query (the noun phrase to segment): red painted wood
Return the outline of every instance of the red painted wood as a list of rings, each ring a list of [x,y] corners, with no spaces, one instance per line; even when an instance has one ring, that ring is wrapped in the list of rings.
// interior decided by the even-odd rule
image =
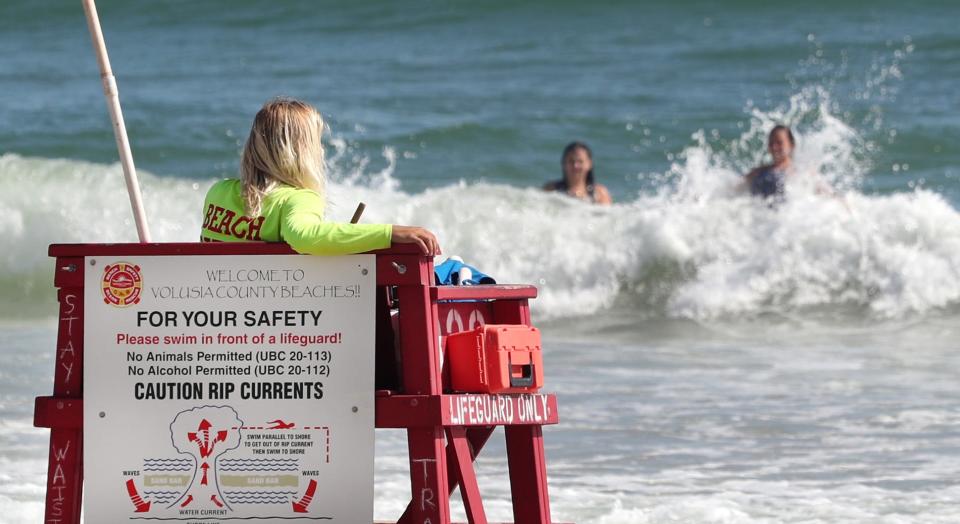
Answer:
[[[537,288],[529,285],[480,285],[478,286],[443,286],[434,288],[432,291],[434,300],[500,300],[523,299],[532,299],[537,297]]]
[[[50,257],[77,257],[92,256],[137,255],[249,255],[296,254],[286,243],[251,242],[196,242],[194,243],[127,243],[105,244],[51,244],[48,251]],[[419,248],[412,244],[394,244],[389,249],[377,250],[368,253],[379,254],[420,255]]]
[[[543,446],[541,426],[510,426],[505,428],[506,443],[514,516],[516,522],[543,524],[550,524],[551,520],[547,485],[546,464]]]
[[[82,501],[82,431],[71,429],[53,429],[51,432],[45,503],[44,522],[50,524],[80,524],[80,517]]]
[[[44,428],[72,429],[83,430],[83,399],[58,398],[50,396],[48,397],[35,397],[34,426]]]
[[[503,324],[526,325],[531,325],[531,320],[528,300],[517,300],[515,301],[498,301],[493,303],[493,319],[488,323]]]
[[[399,321],[403,386],[404,394],[430,394],[437,395],[441,393],[440,367],[437,340],[434,335],[434,326],[431,303],[427,286],[401,286],[398,291],[398,298],[400,305]]]
[[[440,400],[441,424],[445,426],[479,426],[494,425],[511,426],[550,425],[559,423],[556,396],[551,394],[515,394],[496,395],[474,394],[459,394],[457,395],[443,395]],[[497,417],[503,410],[508,417],[512,413],[512,420],[506,423],[494,418],[489,421],[487,417]],[[503,406],[497,405],[500,400],[505,401]],[[512,411],[507,411],[507,406]]]
[[[398,287],[400,346],[402,369],[402,389],[405,394],[440,395],[442,389],[435,323],[434,303],[431,299],[428,285],[402,285]],[[450,524],[448,481],[448,473],[443,429],[439,426],[407,429],[412,501],[409,505],[411,511],[403,516],[398,522],[442,524]],[[418,282],[432,282],[433,264],[421,256],[421,261],[404,266],[405,274],[413,273]]]
[[[203,256],[226,255],[297,255],[287,244],[256,242],[215,242],[211,243],[113,244],[69,244],[51,245],[49,249],[51,256],[57,256],[66,261],[62,267],[82,265],[84,256]],[[409,285],[414,284],[429,285],[433,283],[432,263],[413,246],[400,244],[384,250],[373,251],[368,254],[377,254],[377,285],[382,286]],[[82,286],[82,282],[76,282],[76,271],[62,271],[59,265],[54,282],[59,287]],[[425,270],[428,265],[429,271]]]
[[[484,402],[486,395],[443,395],[444,383],[440,367],[439,336],[486,323],[530,325],[529,298],[536,298],[536,287],[524,286],[433,287],[433,264],[429,258],[420,256],[415,246],[405,245],[377,251],[378,291],[386,299],[387,286],[395,286],[400,309],[398,325],[399,391],[391,384],[377,398],[377,427],[407,427],[412,499],[399,522],[413,523],[450,524],[449,496],[459,484],[471,524],[486,521],[472,463],[495,429],[463,415],[464,402]],[[50,255],[58,257],[55,278],[61,309],[53,396],[36,399],[35,426],[52,428],[45,522],[79,524],[82,477],[82,334],[84,256],[228,255],[263,255],[294,254],[285,244],[249,243],[185,243],[181,244],[73,244],[50,246]],[[540,396],[512,396],[531,402],[546,402],[538,420],[512,420],[505,430],[515,519],[519,523],[549,523],[550,519],[541,425],[558,422],[555,395]],[[377,341],[380,358],[390,357],[391,337],[382,321],[377,328],[386,331]],[[464,327],[447,328],[445,315],[459,314]],[[388,301],[380,299],[376,314],[389,316]]]
[[[461,427],[450,427],[446,429],[448,444],[448,453],[454,473],[453,477],[458,481],[465,510],[469,524],[488,524],[483,506],[475,472],[473,466],[474,457],[471,452],[465,428]]]
[[[389,288],[379,285],[376,289],[375,320],[375,386],[376,390],[396,390],[400,387],[399,356],[396,343],[396,334],[393,328],[393,323],[391,318]]]
[[[447,395],[390,395],[376,398],[376,428],[405,428],[443,426],[481,427],[515,425],[550,425],[559,423],[556,395],[550,394],[510,395],[457,394]],[[509,403],[514,420],[489,422],[485,420],[479,420],[479,413],[475,411],[473,417],[464,411],[469,408],[470,403],[483,405],[485,399],[489,399],[491,407],[499,402]],[[525,399],[533,399],[534,411],[525,420],[521,418],[521,403]],[[526,408],[525,413],[531,413],[529,401],[524,403]],[[542,400],[546,401],[546,413],[543,412]],[[546,416],[541,420],[537,420],[536,416]]]
[[[444,302],[438,303],[438,324],[441,335],[445,336],[459,332],[470,330],[489,323],[493,323],[494,313],[493,305],[498,302],[480,301],[470,302]]]
[[[408,506],[409,511],[402,516],[397,523],[425,523],[450,524],[450,519],[447,460],[444,445],[444,437],[442,427],[437,426],[429,428],[407,429],[412,499]]]
[[[70,288],[83,288],[84,259],[80,257],[58,258],[54,276],[54,285],[58,290],[58,300],[60,300],[65,289]]]
[[[428,264],[425,257],[416,255],[402,255],[391,253],[377,255],[377,285],[395,285],[399,286],[414,285],[431,285],[434,277],[432,267],[432,263]]]
[[[489,426],[484,427],[468,428],[466,431],[468,441],[468,445],[471,455],[471,461],[475,460],[491,435],[493,434],[495,427]],[[452,495],[454,491],[459,484],[459,478],[455,475],[448,475],[448,494]],[[410,522],[410,515],[413,511],[414,501],[411,501],[408,505],[398,522]],[[448,464],[453,460],[450,457],[453,452],[450,444],[448,441],[447,448]]]
[[[426,428],[440,425],[441,418],[440,407],[440,397],[428,395],[394,395],[375,398],[375,424],[377,428],[386,429]]]
[[[67,428],[57,427],[51,430],[45,508],[45,523],[79,524],[82,499],[82,428]],[[60,401],[82,398],[83,332],[83,287],[61,287],[57,295],[60,303],[53,394]],[[82,258],[59,258],[56,265],[55,282],[59,285],[70,283],[82,285],[84,268]]]

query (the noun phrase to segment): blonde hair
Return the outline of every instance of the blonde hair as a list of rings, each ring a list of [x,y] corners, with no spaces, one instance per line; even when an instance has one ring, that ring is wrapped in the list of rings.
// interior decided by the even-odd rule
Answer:
[[[266,103],[257,113],[243,151],[240,169],[242,185],[242,192],[247,214],[254,216],[260,215],[263,198],[278,185],[283,184],[298,188],[310,189],[325,197],[325,156],[321,141],[325,123],[318,111],[307,103],[291,98],[276,98]]]

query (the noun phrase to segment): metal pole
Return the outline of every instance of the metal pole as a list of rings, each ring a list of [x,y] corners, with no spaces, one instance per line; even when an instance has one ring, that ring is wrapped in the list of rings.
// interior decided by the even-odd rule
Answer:
[[[99,21],[94,0],[83,0],[83,4],[96,55],[99,64],[104,91],[113,127],[122,167],[140,242],[145,243],[151,242],[150,236],[131,150],[120,105],[117,84],[112,72],[105,43]]]

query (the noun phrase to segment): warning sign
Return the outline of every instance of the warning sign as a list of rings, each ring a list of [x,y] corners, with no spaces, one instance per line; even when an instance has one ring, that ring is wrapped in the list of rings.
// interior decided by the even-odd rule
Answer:
[[[86,259],[84,310],[84,426],[85,514],[87,522],[164,521],[210,524],[233,520],[257,522],[372,522],[373,501],[374,349],[375,257],[369,254],[343,257],[275,256],[90,257]]]

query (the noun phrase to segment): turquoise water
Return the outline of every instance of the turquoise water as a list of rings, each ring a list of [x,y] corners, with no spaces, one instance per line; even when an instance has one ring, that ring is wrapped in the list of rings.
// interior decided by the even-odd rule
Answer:
[[[252,115],[265,99],[280,94],[305,98],[319,107],[353,155],[370,162],[365,171],[385,167],[381,149],[389,146],[399,157],[393,174],[407,191],[478,179],[524,186],[556,176],[560,148],[575,137],[589,142],[596,149],[598,174],[621,202],[652,185],[637,175],[667,171],[670,157],[691,144],[690,134],[704,129],[719,148],[739,138],[751,115],[748,106],[768,112],[811,85],[828,92],[831,110],[877,150],[864,155],[871,165],[868,187],[883,191],[907,190],[910,180],[943,190],[956,200],[959,131],[952,110],[960,101],[953,85],[959,69],[955,3],[927,3],[917,9],[893,3],[804,2],[802,6],[756,2],[683,2],[582,4],[578,2],[506,3],[341,3],[286,2],[276,5],[248,1],[224,3],[163,2],[144,5],[105,1],[100,7],[139,168],[164,176],[205,180],[235,172],[237,141],[245,136]],[[43,158],[70,158],[110,164],[116,157],[82,14],[77,6],[15,1],[2,6],[2,90],[16,98],[0,107],[0,142],[5,152]],[[907,173],[893,171],[893,164],[909,164]]]
[[[764,2],[495,2],[103,2],[99,5],[154,236],[160,241],[192,241],[198,235],[202,194],[215,179],[235,175],[242,140],[259,105],[276,94],[304,98],[317,106],[329,121],[330,217],[345,221],[359,199],[369,204],[365,220],[420,224],[436,231],[447,254],[458,254],[505,282],[532,282],[541,288],[534,315],[550,341],[548,385],[560,393],[565,423],[547,433],[556,519],[583,522],[957,522],[956,440],[955,355],[960,295],[960,97],[955,85],[960,75],[960,5],[953,2],[814,2],[771,4]],[[0,227],[6,246],[0,256],[0,353],[0,521],[37,521],[43,478],[44,433],[30,428],[31,397],[49,392],[55,306],[48,243],[128,241],[136,239],[81,5],[11,0],[0,7]],[[793,125],[798,136],[797,164],[839,189],[843,202],[800,188],[776,211],[732,192],[739,175],[764,160],[764,136],[776,122]],[[592,145],[598,179],[609,187],[617,205],[602,210],[534,189],[559,175],[559,151],[572,139]],[[388,433],[379,437],[378,484],[377,518],[391,518],[408,497],[401,439]],[[503,499],[507,490],[491,474],[480,480]],[[487,509],[494,518],[509,518],[509,509],[500,502]]]

